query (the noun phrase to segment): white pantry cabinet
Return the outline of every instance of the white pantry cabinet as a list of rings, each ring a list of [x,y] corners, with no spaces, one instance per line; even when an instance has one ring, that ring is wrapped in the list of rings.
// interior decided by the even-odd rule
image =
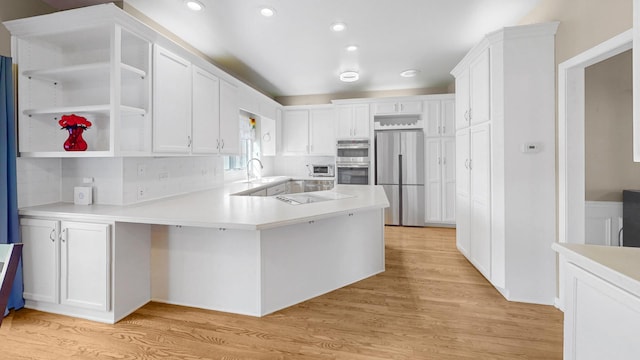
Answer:
[[[239,152],[239,119],[237,86],[220,79],[210,72],[196,65],[191,64],[189,60],[156,44],[154,48],[154,95],[153,150],[157,153],[190,154],[234,154]]]
[[[555,200],[555,110],[554,83],[555,79],[554,38],[558,26],[557,22],[503,28],[488,35],[464,57],[451,72],[456,78],[456,192],[457,247],[508,300],[553,305],[556,289],[555,255],[551,249],[556,237]],[[522,151],[533,144],[536,151]]]
[[[425,207],[425,223],[432,225],[453,225],[457,222],[455,218],[456,192],[456,143],[454,127],[455,94],[429,96],[423,103],[424,112],[425,156]]]
[[[110,311],[111,269],[111,242],[110,225],[64,221],[22,218],[20,221],[22,241],[25,245],[23,251],[24,299],[103,311]]]
[[[282,141],[283,153],[287,155],[298,155],[305,154],[331,156],[335,156],[335,135],[334,131],[335,115],[335,110],[333,106],[314,106],[298,106],[284,107],[282,125]]]
[[[13,37],[12,57],[17,67],[19,152],[22,157],[70,157],[133,156],[148,155],[151,151],[151,41],[154,32],[112,4],[3,22]],[[64,152],[63,144],[69,134],[57,124],[61,116],[71,114],[86,117],[93,125],[82,134],[88,145],[87,151]]]
[[[414,114],[422,114],[422,101],[418,100],[407,100],[383,101],[385,100],[373,103],[373,111],[374,115],[391,115]]]
[[[370,138],[370,123],[369,104],[336,105],[337,118],[336,127],[336,137],[339,139],[362,138]]]

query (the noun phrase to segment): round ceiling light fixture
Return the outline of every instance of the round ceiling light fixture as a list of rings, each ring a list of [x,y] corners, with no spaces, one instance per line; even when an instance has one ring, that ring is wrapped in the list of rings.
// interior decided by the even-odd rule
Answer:
[[[203,3],[197,0],[188,0],[184,2],[186,3],[185,4],[190,10],[195,11],[201,11],[205,7]]]
[[[345,48],[348,52],[354,52],[358,50],[358,46],[356,45],[350,45]]]
[[[400,76],[407,78],[414,77],[420,72],[420,70],[414,69],[407,69],[409,70],[402,71],[400,74]]]
[[[260,9],[260,14],[265,17],[271,17],[275,15],[276,13],[275,9],[268,7],[264,7]]]
[[[336,22],[331,25],[331,30],[335,32],[340,32],[345,30],[347,25],[341,22]]]
[[[355,71],[344,71],[339,75],[339,79],[343,82],[354,82],[358,80],[359,80],[359,73]]]

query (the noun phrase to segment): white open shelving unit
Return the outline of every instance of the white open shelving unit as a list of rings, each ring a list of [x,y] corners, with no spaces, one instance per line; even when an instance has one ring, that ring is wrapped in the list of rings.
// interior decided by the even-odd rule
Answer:
[[[134,156],[149,155],[151,151],[151,39],[152,33],[128,15],[113,6],[88,8],[84,11],[64,12],[56,14],[5,23],[13,35],[15,61],[18,66],[18,110],[19,146],[20,157],[73,157]],[[86,152],[65,152],[62,145],[69,134],[57,124],[61,116],[70,114],[86,117],[93,125],[82,135],[89,145]]]

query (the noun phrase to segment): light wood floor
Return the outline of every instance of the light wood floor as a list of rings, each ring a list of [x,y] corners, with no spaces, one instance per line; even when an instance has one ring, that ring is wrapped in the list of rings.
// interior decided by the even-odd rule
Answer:
[[[562,359],[562,313],[552,307],[506,302],[455,248],[455,229],[387,227],[386,232],[386,272],[371,278],[262,318],[257,318],[154,303],[150,303],[115,325],[108,325],[25,309],[13,313],[4,321],[0,330],[0,359],[293,359]]]

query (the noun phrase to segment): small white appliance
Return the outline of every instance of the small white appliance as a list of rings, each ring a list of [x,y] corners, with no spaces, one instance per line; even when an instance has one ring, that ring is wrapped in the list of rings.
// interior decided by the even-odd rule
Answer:
[[[74,187],[74,204],[79,205],[91,205],[92,203],[92,187],[82,187],[78,186],[80,187]]]

